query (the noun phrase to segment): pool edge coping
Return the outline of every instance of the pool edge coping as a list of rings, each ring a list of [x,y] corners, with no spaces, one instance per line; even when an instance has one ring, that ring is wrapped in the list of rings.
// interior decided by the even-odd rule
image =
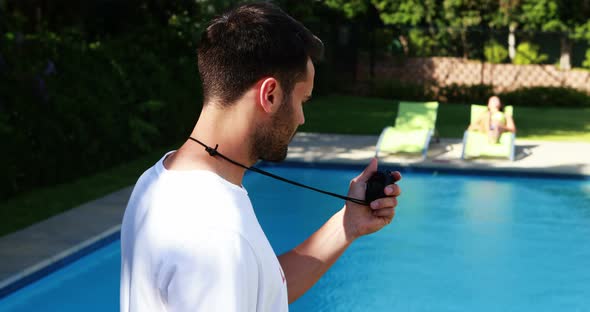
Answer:
[[[484,168],[472,167],[460,167],[443,164],[431,163],[410,163],[388,162],[382,162],[378,165],[381,167],[397,169],[402,172],[420,172],[427,173],[431,172],[455,174],[470,176],[503,176],[513,178],[517,177],[522,178],[545,178],[558,179],[579,180],[583,181],[590,180],[590,175],[582,172],[573,173],[569,172],[545,171],[534,169],[528,169],[505,167],[488,167]],[[279,163],[261,162],[257,164],[261,167],[274,167],[274,166],[315,168],[313,167],[346,168],[356,169],[362,171],[367,164],[354,161],[349,162],[347,161],[316,161],[312,162],[295,159],[288,159]]]
[[[0,282],[0,300],[31,284],[81,258],[86,255],[119,239],[121,226],[120,224],[111,227],[107,230],[63,251],[33,265],[1,281]]]

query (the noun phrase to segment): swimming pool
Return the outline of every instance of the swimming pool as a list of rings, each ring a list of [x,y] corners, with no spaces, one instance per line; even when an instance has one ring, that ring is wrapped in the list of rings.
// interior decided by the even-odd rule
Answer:
[[[401,183],[403,192],[394,222],[384,230],[356,241],[324,277],[306,294],[289,307],[293,311],[588,311],[590,307],[590,181],[584,180],[463,175],[437,172],[406,172]],[[26,287],[0,300],[0,311],[114,311],[118,309],[119,245],[117,241],[86,256]],[[260,222],[276,252],[281,253],[293,247],[307,237],[341,207],[342,201],[249,173],[244,182],[250,194]],[[337,167],[268,166],[270,172],[339,193],[344,193],[350,179],[358,174],[359,168]]]

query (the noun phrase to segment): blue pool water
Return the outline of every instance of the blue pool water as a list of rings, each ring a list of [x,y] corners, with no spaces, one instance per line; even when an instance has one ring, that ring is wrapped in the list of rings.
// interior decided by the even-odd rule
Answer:
[[[356,241],[321,280],[306,294],[290,306],[291,311],[590,311],[590,181],[578,180],[459,175],[409,172],[400,183],[403,190],[394,222],[384,230]],[[0,311],[114,311],[118,310],[119,243],[115,242],[0,300]],[[310,235],[341,207],[343,201],[301,189],[254,174],[248,174],[244,183],[250,194],[260,222],[277,254],[289,250]],[[357,174],[358,170],[322,168],[270,167],[270,172],[339,193],[346,191],[349,180]]]

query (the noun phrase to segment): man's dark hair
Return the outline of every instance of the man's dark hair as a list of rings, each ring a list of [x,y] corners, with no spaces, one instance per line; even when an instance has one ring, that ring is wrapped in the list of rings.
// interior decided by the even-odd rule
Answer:
[[[267,2],[261,2],[242,5],[212,20],[210,24],[202,34],[198,50],[198,65],[203,85],[203,92],[205,104],[212,99],[219,100],[219,104],[226,106],[240,98],[248,88],[252,87],[257,81],[265,77],[275,77],[287,95],[291,94],[295,83],[304,79],[307,71],[307,62],[310,57],[314,62],[320,58],[323,52],[323,43],[299,22],[288,15],[276,6]]]

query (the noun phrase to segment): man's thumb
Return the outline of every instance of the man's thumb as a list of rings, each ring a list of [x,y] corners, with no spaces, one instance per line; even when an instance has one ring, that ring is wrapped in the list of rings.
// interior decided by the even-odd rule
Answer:
[[[376,157],[374,157],[369,164],[365,169],[356,179],[360,182],[367,182],[372,175],[377,171],[378,165],[378,161]]]

